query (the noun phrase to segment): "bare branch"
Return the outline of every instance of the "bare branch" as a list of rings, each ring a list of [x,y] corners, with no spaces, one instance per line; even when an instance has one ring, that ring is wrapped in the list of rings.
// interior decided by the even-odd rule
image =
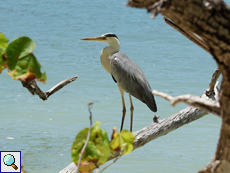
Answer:
[[[53,87],[49,90],[45,92],[40,89],[35,80],[33,80],[29,82],[27,82],[21,81],[22,85],[27,88],[29,92],[33,95],[35,95],[35,94],[39,96],[43,101],[48,99],[48,97],[56,92],[62,88],[66,85],[74,81],[75,81],[78,76],[78,75],[75,76],[62,81]]]
[[[164,98],[169,101],[170,101],[171,105],[174,106],[179,103],[182,102],[183,102],[191,106],[197,107],[201,109],[205,110],[211,113],[213,113],[219,116],[220,116],[220,106],[219,102],[211,100],[209,100],[195,96],[190,94],[177,96],[178,97],[173,97],[164,93],[153,90],[152,92],[153,94]]]
[[[47,98],[54,93],[62,88],[66,85],[74,81],[75,81],[78,76],[78,75],[75,76],[62,81],[53,87],[49,90],[44,93],[47,95]]]
[[[46,96],[45,92],[42,91],[38,86],[35,80],[34,80],[27,82],[21,81],[21,82],[24,88],[25,86],[31,94],[34,95],[36,94],[37,95],[43,100],[47,100],[47,96]]]
[[[89,102],[91,103],[88,103],[88,108],[90,115],[89,117],[90,121],[90,126],[87,137],[86,141],[81,151],[81,153],[78,161],[77,168],[76,172],[78,172],[78,171],[81,161],[83,155],[87,145],[89,141],[91,132],[92,124],[92,114],[91,109],[93,105],[93,102]]]
[[[205,93],[201,98],[197,96],[190,95],[190,94],[173,97],[164,93],[154,90],[152,92],[153,94],[164,98],[169,101],[172,105],[173,106],[181,102],[183,102],[191,106],[194,106],[209,112],[218,115],[219,117],[221,113],[220,110],[220,106],[219,101],[213,101],[218,97],[219,91],[218,93],[217,87],[215,87],[216,82],[220,75],[220,72],[218,68],[217,68],[213,74],[208,88],[205,92]],[[207,100],[206,96],[206,95],[211,98]],[[215,95],[215,99],[214,97]]]
[[[114,162],[112,162],[102,169],[99,173],[103,172],[103,171],[113,164],[116,163],[117,160],[122,156],[123,150],[119,151],[121,152],[117,152],[119,153],[117,157],[115,157],[117,158],[112,161]]]
[[[163,136],[170,132],[175,130],[180,127],[184,125],[194,121],[208,114],[208,112],[197,108],[193,107],[190,106],[171,116],[167,118],[162,120],[158,123],[154,123],[135,132],[134,131],[135,138],[134,145],[134,149],[136,149],[159,137]],[[58,173],[76,173],[76,166],[72,161],[72,163]],[[111,160],[115,158],[119,157],[119,152],[117,152],[113,154],[115,155],[111,155],[108,160]]]

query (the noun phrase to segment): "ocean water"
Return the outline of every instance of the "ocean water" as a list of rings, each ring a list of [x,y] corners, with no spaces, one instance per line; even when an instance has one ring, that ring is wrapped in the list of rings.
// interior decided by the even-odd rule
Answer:
[[[45,0],[41,1],[31,0],[6,0],[1,3],[0,12],[1,25],[0,30],[8,38],[12,40],[20,36],[28,36],[36,42],[34,53],[43,67],[47,75],[47,84],[38,83],[42,90],[46,91],[59,82],[69,77],[79,75],[78,79],[51,96],[47,101],[43,101],[36,96],[31,95],[26,89],[22,87],[20,82],[12,80],[5,69],[0,76],[0,151],[22,151],[22,162],[29,173],[43,173],[58,172],[71,163],[71,147],[76,134],[82,129],[89,126],[89,115],[87,103],[93,101],[98,101],[92,107],[93,121],[102,121],[101,128],[105,130],[110,134],[115,126],[119,128],[122,114],[122,106],[120,94],[117,86],[100,64],[100,52],[107,44],[98,42],[86,42],[79,40],[82,38],[101,35],[110,32],[114,33],[118,36],[121,43],[120,51],[125,53],[138,64],[145,74],[152,88],[169,94],[173,96],[190,93],[198,96],[203,94],[217,65],[210,55],[177,32],[165,23],[161,14],[152,20],[146,10],[131,8],[124,5],[125,0],[99,0],[95,1],[85,0]],[[189,173],[196,172],[208,164],[215,153],[218,140],[221,122],[220,118],[210,114],[151,142],[129,154],[122,157],[118,161],[105,171],[110,173],[127,172],[137,173],[142,172],[151,172],[162,173],[166,172]],[[155,97],[158,107],[158,112],[154,113],[149,110],[146,105],[133,97],[134,111],[134,117],[133,132],[152,123],[152,117],[156,115],[163,119],[188,106],[182,104],[172,107],[169,102],[159,97]],[[127,114],[124,127],[129,129],[129,103],[128,94],[125,94],[126,100]]]

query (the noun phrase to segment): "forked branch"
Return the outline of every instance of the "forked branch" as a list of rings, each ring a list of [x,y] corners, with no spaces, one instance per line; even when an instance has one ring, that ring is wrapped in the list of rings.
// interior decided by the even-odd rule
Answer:
[[[169,101],[170,101],[171,105],[174,106],[179,103],[182,102],[183,102],[191,106],[197,107],[204,110],[217,115],[220,116],[220,105],[218,100],[213,98],[213,97],[216,93],[216,97],[214,98],[218,98],[218,89],[216,85],[215,86],[216,82],[220,75],[220,73],[219,69],[216,69],[216,70],[212,76],[208,89],[205,91],[205,95],[211,98],[209,99],[207,99],[202,96],[202,97],[195,96],[190,94],[177,96],[178,97],[173,97],[165,93],[164,93],[154,90],[152,92],[154,95],[162,97]]]
[[[74,81],[75,81],[78,76],[77,74],[76,76],[69,78],[60,82],[49,90],[44,92],[44,91],[41,90],[37,84],[35,80],[29,81],[31,82],[27,82],[21,81],[21,82],[23,86],[23,87],[27,88],[29,92],[33,95],[38,95],[43,101],[47,100],[49,96],[53,94],[68,84]]]
[[[154,90],[152,92],[154,95],[162,97],[169,101],[170,101],[171,105],[174,106],[179,103],[182,102],[186,103],[188,105],[192,106],[197,107],[204,110],[217,115],[220,116],[220,105],[218,101],[215,101],[210,99],[208,100],[201,97],[195,96],[190,94],[177,96],[178,97],[173,97],[165,93]]]
[[[85,151],[87,145],[89,141],[92,127],[92,114],[91,109],[94,103],[95,102],[92,102],[88,103],[88,110],[90,114],[89,118],[90,120],[90,125],[86,141],[81,151],[77,166],[77,169],[76,171],[77,173],[81,162],[81,160]]]

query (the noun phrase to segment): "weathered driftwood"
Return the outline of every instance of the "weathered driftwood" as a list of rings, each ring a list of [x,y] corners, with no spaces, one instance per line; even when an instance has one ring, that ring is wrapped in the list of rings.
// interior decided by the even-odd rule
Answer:
[[[134,145],[134,149],[136,149],[159,137],[163,136],[172,131],[184,125],[194,121],[208,114],[206,111],[193,107],[190,106],[171,116],[158,122],[159,123],[154,123],[135,132],[134,131],[135,138]],[[76,173],[77,167],[73,161],[72,163],[58,173]],[[118,152],[113,155],[114,156],[111,155],[108,160],[114,159],[115,158],[119,156],[119,152]]]
[[[219,69],[223,76],[221,83],[220,94],[218,99],[220,107],[219,115],[222,119],[222,123],[220,136],[217,148],[216,153],[213,159],[200,173],[221,173],[225,172],[228,173],[230,169],[230,125],[230,55],[230,9],[228,5],[221,0],[150,0],[129,0],[128,5],[132,7],[144,8],[151,12],[153,17],[160,13],[179,27],[189,33],[193,34],[196,38],[207,46],[211,54],[217,63]],[[216,109],[215,107],[212,109]]]
[[[42,91],[37,84],[35,80],[34,80],[27,82],[21,81],[22,85],[27,88],[29,92],[33,95],[35,95],[35,94],[39,96],[43,101],[48,99],[48,97],[56,92],[68,84],[74,81],[75,81],[78,76],[77,74],[76,76],[69,78],[60,82],[49,90],[47,91]]]
[[[190,106],[169,117],[162,120],[159,120],[158,123],[154,123],[154,122],[148,126],[143,128],[142,129],[135,132],[134,131],[135,138],[134,145],[134,149],[138,148],[157,138],[167,134],[168,133],[184,125],[194,121],[208,114],[208,112],[194,107]],[[201,98],[207,100],[214,100],[215,98],[218,94],[216,89],[214,86],[219,76],[219,70],[217,69],[213,75],[210,83],[208,89],[210,91],[212,91],[213,95],[206,95],[207,92],[205,91]],[[77,169],[76,165],[72,162],[71,164],[59,172],[60,173],[75,173]],[[110,160],[119,156],[119,152],[118,152],[113,156],[111,155],[108,160]]]
[[[173,97],[165,93],[160,92],[155,90],[152,91],[152,92],[154,95],[162,97],[169,101],[170,101],[172,106],[176,106],[177,103],[183,102],[191,106],[194,106],[199,108],[203,110],[205,110],[209,112],[217,115],[220,116],[220,105],[218,101],[209,99],[209,100],[203,97],[200,98],[200,97],[189,94],[185,95],[181,95],[176,97]],[[215,87],[214,89],[216,89],[216,93],[218,93],[218,91]],[[206,96],[208,92],[207,93],[208,88],[205,93]],[[216,73],[219,73],[219,70],[217,70]]]

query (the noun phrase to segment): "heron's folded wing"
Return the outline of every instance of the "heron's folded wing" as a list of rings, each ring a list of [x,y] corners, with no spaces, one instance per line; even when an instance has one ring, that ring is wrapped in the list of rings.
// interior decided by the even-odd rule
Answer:
[[[126,92],[130,93],[130,94],[146,104],[152,111],[156,112],[157,110],[156,104],[154,98],[154,97],[151,92],[151,88],[144,74],[141,69],[137,66],[135,62],[134,62],[125,54],[121,52],[120,52],[113,54],[111,57],[110,64],[111,74],[115,80]]]

